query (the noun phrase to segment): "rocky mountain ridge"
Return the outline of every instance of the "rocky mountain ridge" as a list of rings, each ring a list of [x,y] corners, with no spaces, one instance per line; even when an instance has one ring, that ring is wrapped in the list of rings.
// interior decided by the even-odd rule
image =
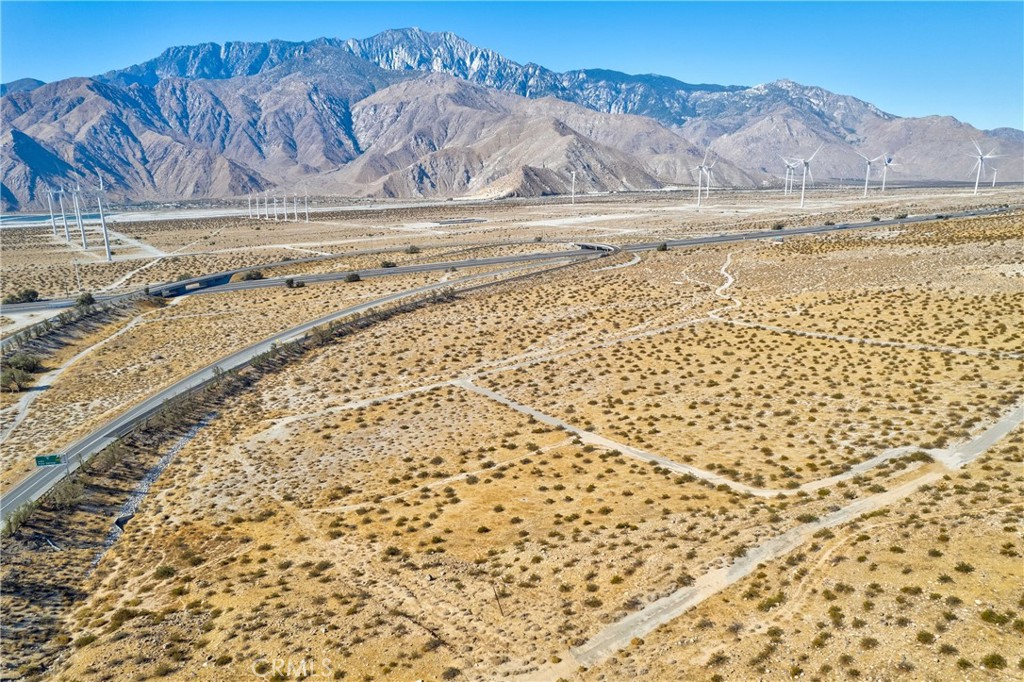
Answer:
[[[899,118],[858,99],[786,80],[751,87],[688,84],[665,76],[636,76],[595,69],[557,73],[534,64],[521,65],[451,34],[406,29],[387,31],[364,40],[320,39],[308,42],[227,43],[170,48],[153,60],[91,78],[74,78],[47,84],[29,79],[6,85],[0,103],[0,168],[4,209],[15,210],[45,204],[45,186],[77,181],[95,184],[99,175],[115,198],[167,200],[302,188],[331,194],[408,197],[533,195],[567,192],[575,169],[580,192],[649,189],[696,182],[693,169],[710,143],[717,155],[716,182],[743,188],[776,185],[784,169],[779,156],[807,155],[824,144],[814,170],[819,179],[864,176],[857,150],[873,156],[885,151],[903,163],[898,178],[964,180],[972,164],[966,156],[950,158],[950,148],[973,149],[971,139],[1001,152],[999,180],[1024,180],[1024,133],[1011,128],[985,133],[948,117]]]

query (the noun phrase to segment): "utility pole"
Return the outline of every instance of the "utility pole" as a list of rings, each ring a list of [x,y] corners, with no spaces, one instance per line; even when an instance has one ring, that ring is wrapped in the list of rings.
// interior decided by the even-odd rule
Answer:
[[[572,179],[571,202],[573,206],[575,203],[575,196],[576,176],[576,172],[574,169],[572,172]]]

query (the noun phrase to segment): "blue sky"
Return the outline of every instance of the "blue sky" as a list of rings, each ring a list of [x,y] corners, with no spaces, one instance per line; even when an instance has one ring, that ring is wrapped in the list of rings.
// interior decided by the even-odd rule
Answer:
[[[374,2],[16,2],[1,1],[2,43],[1,81],[32,77],[49,81],[71,76],[91,75],[150,59],[169,46],[214,41],[367,37],[387,28],[418,26],[426,30],[447,30],[520,62],[534,62],[555,70],[601,67],[633,73],[659,73],[690,82],[750,85],[785,78],[865,99],[890,112],[902,116],[949,114],[982,128],[1024,127],[1024,2],[751,2],[676,3],[548,2]]]

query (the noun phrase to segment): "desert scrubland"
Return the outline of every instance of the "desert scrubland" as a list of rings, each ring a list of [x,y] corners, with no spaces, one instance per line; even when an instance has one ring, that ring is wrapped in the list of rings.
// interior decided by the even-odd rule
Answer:
[[[1024,368],[1024,214],[994,216],[611,256],[464,295],[391,318],[309,351],[212,407],[201,427],[136,449],[88,486],[104,495],[57,512],[45,507],[7,543],[2,605],[11,618],[4,642],[8,676],[62,680],[223,679],[474,680],[1018,679],[1023,665],[1024,597],[1020,581],[1024,476],[1019,419]],[[314,250],[353,236],[401,247],[416,243],[420,253],[352,254],[352,263],[473,251],[456,258],[517,253],[556,241],[654,241],[714,232],[815,224],[984,205],[980,196],[941,200],[924,190],[868,205],[839,196],[802,216],[773,199],[707,206],[698,214],[660,197],[563,206],[447,207],[430,221],[424,208],[400,216],[330,215],[328,225],[253,229],[225,221],[213,247],[262,246],[276,259],[285,240]],[[229,349],[357,301],[430,282],[449,273],[194,296],[120,317],[47,362],[56,366],[91,347],[38,398],[3,448],[8,480],[19,472],[13,444],[63,444],[115,409],[213,359],[206,348]],[[109,550],[101,546],[131,479],[173,448],[174,456]],[[203,237],[203,229],[144,227],[130,235],[170,251]],[[395,226],[430,222],[405,234],[394,241]],[[486,223],[439,224],[466,215]]]

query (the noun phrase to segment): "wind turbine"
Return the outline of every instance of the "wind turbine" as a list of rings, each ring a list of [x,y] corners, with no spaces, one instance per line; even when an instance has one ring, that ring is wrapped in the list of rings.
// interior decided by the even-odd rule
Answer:
[[[710,185],[712,180],[712,170],[714,166],[717,162],[717,156],[708,167],[706,167],[705,171],[706,175],[705,192],[705,198],[708,198],[709,196]]]
[[[576,176],[576,171],[574,170],[572,171],[571,192],[571,204],[574,205],[575,203],[575,198]]]
[[[46,190],[48,202],[48,207],[50,215],[52,229],[54,237],[57,237],[57,229],[52,204],[52,190],[46,185]]]
[[[976,163],[972,170],[977,170],[975,187],[974,188],[974,194],[977,195],[981,176],[983,172],[986,160],[993,158],[999,158],[999,156],[992,153],[996,150],[994,148],[986,154],[982,152],[976,141],[972,140],[972,142],[977,152],[977,155],[969,154],[975,158],[976,158]]]
[[[70,237],[68,225],[63,203],[63,196],[65,192],[63,185],[61,185],[58,195],[59,204],[61,212],[66,243],[70,243]]]
[[[867,197],[871,167],[872,163],[884,157],[882,156],[878,156],[872,159],[869,158],[859,152],[854,152],[866,162],[866,173],[863,194],[863,198]],[[884,190],[884,180],[883,182],[883,192]]]
[[[304,204],[305,210],[305,222],[308,223],[310,222],[309,216],[308,201],[308,186],[305,190]]]
[[[78,196],[81,192],[80,186],[76,181],[76,187],[72,192],[73,203],[76,216],[76,221],[81,234],[82,246],[83,250],[87,250],[88,248],[86,236]]]
[[[810,174],[812,182],[813,184],[813,174],[809,171],[810,163],[817,154],[823,147],[823,142],[812,155],[805,159],[798,159],[799,163],[803,166],[800,207],[803,208],[804,206],[805,188],[807,176]]]
[[[293,222],[299,222],[298,213],[298,196],[296,191],[293,195]]]
[[[252,207],[252,195],[251,190],[248,195],[248,216],[251,220],[253,216]]]
[[[887,172],[889,167],[894,167],[900,165],[893,163],[892,157],[886,153],[882,156],[883,162],[883,174],[881,191],[885,192]]]
[[[710,145],[706,150],[701,163],[697,166],[690,169],[691,172],[695,170],[698,171],[697,205],[698,210],[701,206],[702,190],[702,181],[704,174],[709,172],[709,168],[707,165],[707,161],[710,150]]]
[[[103,184],[102,176],[99,176],[99,193],[97,196],[97,201],[105,250],[106,258],[107,262],[112,262],[112,256],[110,246],[109,237],[105,221],[102,204]]]
[[[789,195],[792,191],[792,187],[795,177],[795,171],[798,166],[799,165],[795,162],[780,156],[780,158],[784,163],[786,167],[784,183],[784,195]]]
[[[996,178],[998,170],[997,168],[993,167],[991,167],[993,172],[992,179],[992,188],[994,188],[996,184]]]

